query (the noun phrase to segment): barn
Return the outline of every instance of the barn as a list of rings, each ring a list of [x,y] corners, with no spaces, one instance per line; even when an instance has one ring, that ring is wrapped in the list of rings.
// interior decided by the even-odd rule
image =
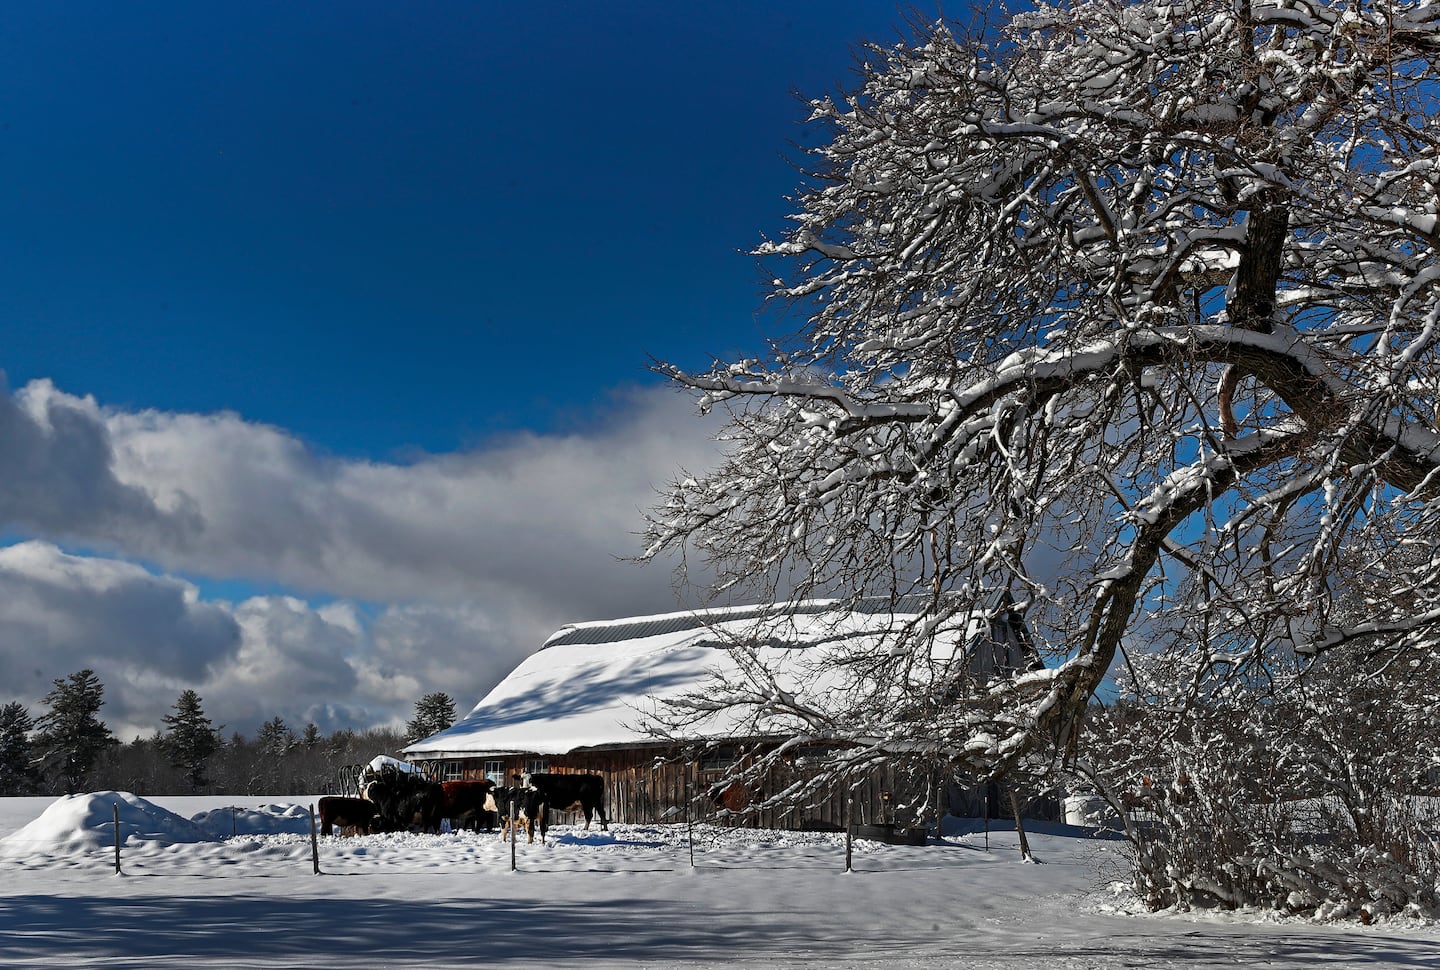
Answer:
[[[744,641],[810,697],[838,687],[813,675],[817,651],[868,649],[882,642],[888,632],[916,616],[921,598],[897,601],[878,599],[840,613],[832,601],[811,601],[774,606],[733,607],[571,624],[561,628],[482,699],[468,715],[448,729],[409,745],[402,753],[440,780],[505,779],[520,772],[593,773],[605,778],[607,807],[613,820],[641,823],[718,814],[736,823],[826,829],[883,818],[899,779],[880,769],[858,789],[797,811],[744,812],[749,795],[733,790],[720,804],[705,795],[727,772],[742,747],[767,741],[752,726],[714,716],[682,737],[659,738],[647,728],[664,701],[702,688],[717,670],[732,668],[731,646]],[[959,658],[976,674],[1038,666],[1037,653],[1008,592],[990,594],[977,618],[935,644],[936,657]],[[791,771],[803,771],[807,753],[801,749],[787,762]]]

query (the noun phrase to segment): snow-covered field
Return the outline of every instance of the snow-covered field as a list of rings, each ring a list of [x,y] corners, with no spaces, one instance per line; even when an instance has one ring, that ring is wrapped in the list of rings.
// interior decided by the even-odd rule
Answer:
[[[548,843],[518,846],[518,871],[510,872],[510,847],[491,834],[391,835],[320,840],[320,876],[313,873],[307,814],[298,805],[211,798],[126,796],[102,792],[66,800],[0,798],[0,967],[185,968],[579,966],[608,970],[668,967],[1023,968],[1217,966],[1296,967],[1440,967],[1440,927],[1323,925],[1226,915],[1142,914],[1109,887],[1120,871],[1119,844],[1058,827],[1031,836],[1042,866],[1021,863],[1012,831],[968,832],[920,848],[856,842],[853,872],[844,872],[844,836],[696,827],[692,869],[686,826],[613,826],[608,834],[557,825]],[[123,874],[115,874],[111,816],[120,806]]]

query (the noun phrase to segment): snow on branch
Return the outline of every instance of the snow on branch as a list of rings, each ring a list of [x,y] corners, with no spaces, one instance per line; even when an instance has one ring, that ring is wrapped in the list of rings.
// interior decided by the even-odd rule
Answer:
[[[1258,663],[1278,644],[1323,642],[1348,583],[1403,589],[1417,644],[1440,628],[1440,567],[1409,562],[1396,551],[1440,549],[1440,42],[1440,4],[1404,2],[1082,0],[1016,14],[992,36],[969,39],[943,22],[894,47],[870,47],[858,85],[844,97],[815,100],[810,123],[823,129],[786,236],[756,249],[775,283],[771,294],[805,321],[775,342],[773,359],[660,371],[728,415],[724,458],[710,474],[674,481],[648,519],[647,555],[674,548],[703,557],[720,590],[765,599],[931,595],[933,616],[950,617],[947,595],[997,588],[1022,592],[1049,671],[958,693],[956,703],[907,707],[916,724],[858,709],[917,669],[933,641],[920,623],[863,663],[851,658],[853,706],[805,722],[805,733],[847,735],[867,751],[908,744],[1010,767],[1070,742],[1123,643]],[[783,709],[784,694],[717,694]],[[1391,631],[1393,608],[1377,609],[1374,622]]]

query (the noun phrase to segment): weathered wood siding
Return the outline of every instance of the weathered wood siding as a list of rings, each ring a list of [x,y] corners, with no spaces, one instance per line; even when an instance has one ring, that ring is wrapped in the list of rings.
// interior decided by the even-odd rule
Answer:
[[[769,795],[783,790],[806,775],[807,769],[790,761],[773,768],[765,777],[746,787],[734,786],[717,795],[715,789],[726,773],[713,755],[709,762],[683,756],[677,749],[635,748],[543,758],[550,773],[596,773],[605,779],[607,815],[611,821],[638,824],[682,822],[689,818],[714,824],[765,828],[840,831],[848,824],[903,823],[934,824],[938,809],[962,815],[984,813],[985,798],[960,800],[954,787],[937,787],[934,780],[917,781],[900,777],[892,767],[880,767],[864,778],[822,794],[801,806],[757,808]],[[537,755],[466,759],[459,765],[465,779],[484,779],[486,762],[501,761],[506,781],[524,772]],[[580,813],[556,813],[561,823],[584,822]],[[993,815],[1008,815],[1008,802]]]

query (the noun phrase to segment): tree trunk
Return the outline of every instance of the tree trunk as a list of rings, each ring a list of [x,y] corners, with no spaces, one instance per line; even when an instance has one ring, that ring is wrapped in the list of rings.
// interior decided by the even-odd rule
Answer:
[[[1272,332],[1278,282],[1282,266],[1282,259],[1289,230],[1289,208],[1282,203],[1274,203],[1253,209],[1248,213],[1246,242],[1236,276],[1234,294],[1227,309],[1231,325],[1266,333]]]
[[[1032,855],[1023,823],[1021,807],[1018,797],[1013,787],[1007,786],[1011,806],[1016,828],[1022,859],[1027,862],[1038,862]]]

